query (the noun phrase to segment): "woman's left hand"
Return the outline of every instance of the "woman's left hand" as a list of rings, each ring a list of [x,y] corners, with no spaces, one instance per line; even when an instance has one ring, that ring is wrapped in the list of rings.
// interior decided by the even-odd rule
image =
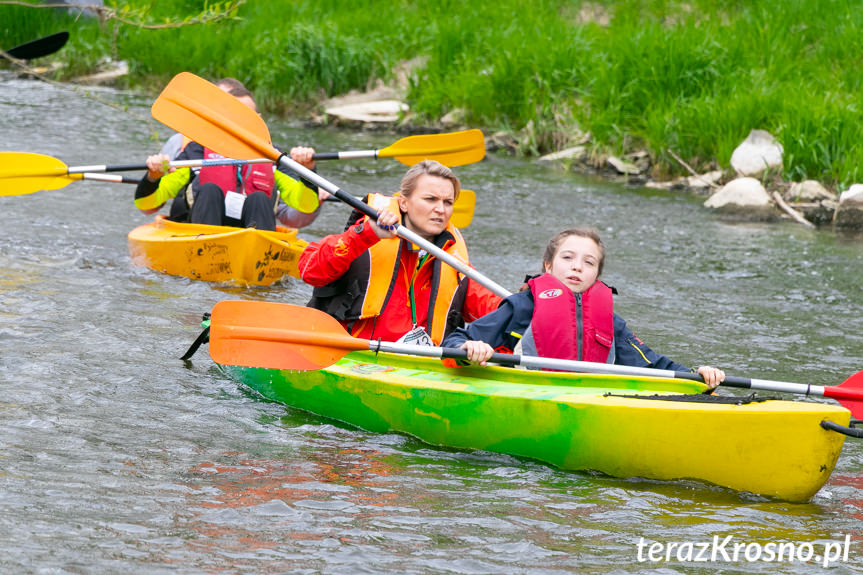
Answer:
[[[711,389],[716,388],[725,378],[725,374],[723,370],[709,366],[702,366],[698,368],[697,373],[702,376],[705,384]]]

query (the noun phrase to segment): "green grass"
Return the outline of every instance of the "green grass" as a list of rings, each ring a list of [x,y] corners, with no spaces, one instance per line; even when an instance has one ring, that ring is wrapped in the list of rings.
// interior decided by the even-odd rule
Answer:
[[[452,110],[461,110],[470,126],[518,133],[525,153],[541,153],[565,146],[589,130],[595,147],[616,154],[644,147],[654,158],[656,175],[682,174],[683,169],[667,151],[671,150],[699,169],[728,164],[732,151],[752,129],[767,129],[785,146],[785,178],[797,180],[812,178],[840,188],[857,180],[863,154],[861,63],[863,56],[863,4],[855,0],[726,0],[630,0],[586,2],[567,0],[428,1],[307,0],[251,1],[240,6],[237,19],[170,30],[149,30],[91,20],[65,23],[72,32],[71,44],[60,54],[69,77],[95,67],[104,56],[128,60],[132,72],[129,85],[154,92],[176,73],[187,70],[211,79],[230,75],[245,81],[267,111],[289,114],[306,109],[321,98],[370,87],[379,78],[389,82],[398,63],[417,58],[424,63],[414,71],[406,96],[418,123],[432,124]],[[59,29],[63,15],[0,4],[0,45],[10,46]],[[129,3],[137,16],[156,22],[193,16],[214,3],[150,0]]]

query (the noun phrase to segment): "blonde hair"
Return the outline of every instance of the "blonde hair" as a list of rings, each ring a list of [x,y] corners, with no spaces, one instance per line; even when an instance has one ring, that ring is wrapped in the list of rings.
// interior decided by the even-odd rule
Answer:
[[[543,257],[543,271],[551,264],[561,244],[570,236],[575,236],[593,240],[599,248],[598,277],[602,274],[605,258],[605,248],[596,229],[592,227],[576,227],[562,231],[551,238],[546,247]]]
[[[436,161],[430,160],[424,160],[412,166],[401,179],[400,194],[407,198],[416,188],[419,177],[423,175],[428,175],[442,178],[450,181],[454,190],[454,199],[458,198],[460,191],[460,182],[458,178],[451,169]]]

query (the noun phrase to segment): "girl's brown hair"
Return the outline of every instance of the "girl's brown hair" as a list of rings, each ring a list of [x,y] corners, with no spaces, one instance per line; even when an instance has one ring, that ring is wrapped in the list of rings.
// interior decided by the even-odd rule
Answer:
[[[581,237],[593,240],[599,248],[599,252],[600,256],[598,264],[598,271],[597,278],[601,275],[603,269],[605,258],[605,248],[596,229],[592,227],[575,227],[563,231],[555,235],[547,244],[543,257],[543,271],[551,264],[560,246],[568,237],[573,236]]]

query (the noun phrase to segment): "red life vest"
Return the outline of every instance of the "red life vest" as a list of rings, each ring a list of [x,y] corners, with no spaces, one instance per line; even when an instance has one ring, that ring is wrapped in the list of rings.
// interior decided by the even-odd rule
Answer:
[[[275,181],[272,164],[266,163],[262,164],[248,164],[237,166],[232,165],[218,166],[203,166],[198,173],[199,184],[214,183],[226,194],[231,191],[248,195],[254,192],[262,191],[270,197],[275,186]],[[218,154],[207,148],[204,148],[204,159],[224,159],[224,156]]]
[[[582,294],[575,294],[551,274],[546,273],[528,281],[533,296],[534,304],[531,329],[538,356],[603,363],[607,361],[614,340],[612,289],[602,282],[598,281]]]

